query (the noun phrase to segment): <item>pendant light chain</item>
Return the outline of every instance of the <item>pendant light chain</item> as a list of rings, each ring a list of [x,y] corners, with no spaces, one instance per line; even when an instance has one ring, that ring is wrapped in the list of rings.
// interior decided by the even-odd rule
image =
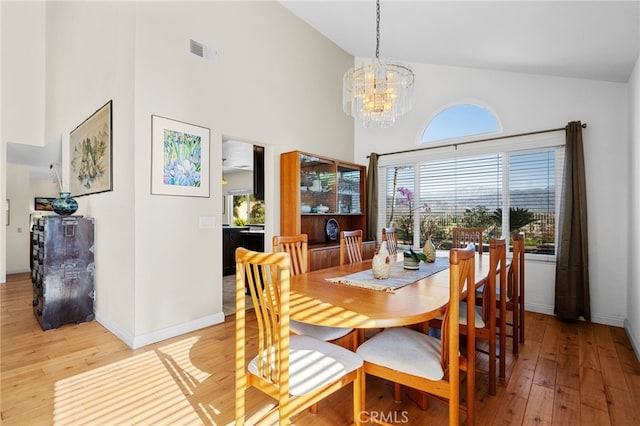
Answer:
[[[377,13],[376,22],[376,59],[380,60],[379,59],[379,55],[380,33],[380,0],[376,0],[376,15]]]

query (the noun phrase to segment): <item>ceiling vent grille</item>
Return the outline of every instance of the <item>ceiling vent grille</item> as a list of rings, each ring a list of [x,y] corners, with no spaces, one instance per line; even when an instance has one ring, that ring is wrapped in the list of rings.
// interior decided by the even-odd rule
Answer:
[[[189,39],[189,52],[209,62],[213,63],[217,62],[218,53],[214,48],[192,39]]]
[[[190,52],[198,56],[203,58],[204,56],[204,48],[203,44],[196,41],[192,39],[190,39]]]

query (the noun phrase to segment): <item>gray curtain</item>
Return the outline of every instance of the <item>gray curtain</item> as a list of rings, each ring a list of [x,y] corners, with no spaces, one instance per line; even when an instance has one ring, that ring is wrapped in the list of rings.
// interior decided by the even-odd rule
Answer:
[[[366,240],[373,241],[377,240],[377,227],[378,205],[378,178],[377,174],[378,162],[378,153],[371,153],[369,157],[369,165],[367,171],[367,185],[366,190],[367,218],[366,216],[367,231]]]
[[[561,202],[559,238],[556,268],[555,287],[555,305],[554,312],[561,320],[575,320],[582,316],[585,320],[590,321],[590,304],[588,258],[587,211],[587,203],[583,149],[582,128],[580,121],[569,122],[566,129],[565,164],[565,183],[563,187],[563,197]]]

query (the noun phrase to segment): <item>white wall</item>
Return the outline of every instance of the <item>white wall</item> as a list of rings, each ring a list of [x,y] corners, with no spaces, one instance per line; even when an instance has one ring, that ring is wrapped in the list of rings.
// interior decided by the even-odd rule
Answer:
[[[640,357],[640,283],[639,279],[640,275],[640,248],[637,243],[640,239],[640,225],[637,220],[640,216],[640,173],[637,166],[640,162],[640,56],[629,81],[629,114],[630,150],[627,163],[630,171],[630,175],[628,188],[629,206],[628,237],[628,256],[629,260],[628,267],[627,296],[626,300],[627,316],[625,327],[638,357]]]
[[[5,200],[6,192],[6,180],[4,171],[6,171],[6,143],[4,138],[3,121],[1,118],[3,113],[4,95],[3,87],[4,87],[2,76],[4,75],[3,60],[3,54],[4,50],[3,45],[3,40],[7,38],[3,34],[4,24],[0,30],[0,205],[5,208],[1,200]],[[6,283],[6,230],[0,228],[0,284]],[[0,2],[0,23],[3,23],[3,7]]]
[[[0,170],[0,198],[4,215],[5,199],[9,196],[5,178],[8,171],[6,160],[6,142],[14,142],[40,146],[44,146],[44,119],[45,31],[45,2],[0,2]],[[5,282],[6,271],[13,272],[24,270],[21,259],[16,259],[13,253],[19,253],[19,247],[9,249],[14,243],[23,244],[21,236],[16,234],[17,228],[4,227],[4,222],[0,228],[0,283]],[[26,24],[30,31],[24,31]]]
[[[79,205],[78,214],[95,218],[95,258],[96,268],[95,283],[96,297],[95,304],[96,318],[129,344],[133,342],[135,317],[134,306],[134,280],[135,262],[134,215],[135,211],[134,188],[134,90],[135,8],[132,2],[48,2],[46,22],[46,101],[45,140],[62,139],[63,184],[68,185],[69,133],[106,102],[112,99],[113,175],[113,191],[75,198]],[[28,22],[22,22],[25,27],[31,26]]]
[[[180,3],[153,2],[48,2],[39,9],[45,40],[37,53],[44,75],[13,73],[14,85],[42,84],[44,94],[29,94],[44,112],[25,111],[22,120],[38,120],[40,144],[61,138],[64,164],[68,161],[68,133],[107,101],[113,100],[113,191],[77,198],[80,214],[96,218],[96,319],[130,345],[136,347],[222,320],[221,225],[222,221],[221,152],[222,133],[264,145],[268,219],[266,238],[279,231],[279,153],[299,149],[352,161],[353,122],[340,111],[342,74],[351,64],[352,58],[275,2],[202,2]],[[189,122],[211,129],[211,197],[205,198],[150,195],[151,114]],[[220,57],[216,64],[207,63],[186,52],[189,37],[217,48]],[[12,28],[32,28],[33,13],[12,13]],[[9,133],[3,131],[0,164],[4,165],[5,143]],[[215,219],[214,229],[202,228],[201,219]],[[12,92],[11,98],[3,95],[3,104],[8,104],[18,95]],[[5,185],[4,167],[0,174],[0,190]],[[63,167],[64,183],[68,184],[68,167]],[[3,52],[3,83],[6,58]],[[3,278],[5,261],[0,262]]]
[[[499,118],[505,135],[562,127],[569,121],[579,120],[589,125],[583,132],[587,178],[591,307],[592,321],[621,326],[627,314],[627,255],[619,249],[627,246],[627,233],[620,231],[620,223],[628,223],[628,130],[627,84],[623,84],[463,68],[417,64],[412,66],[416,76],[416,106],[393,127],[386,129],[367,129],[356,125],[355,160],[362,163],[370,152],[382,153],[418,147],[421,136],[430,119],[445,106],[463,102],[478,102],[489,107]],[[526,309],[553,314],[555,268],[553,263],[528,262],[526,266]]]
[[[7,273],[13,273],[26,272],[30,270],[29,261],[30,259],[29,246],[30,216],[30,203],[33,204],[33,200],[29,186],[29,167],[9,164],[7,168],[7,194],[6,198],[10,200],[10,225],[6,227],[6,241],[7,245],[6,262]]]
[[[211,322],[222,312],[221,271],[221,195],[222,134],[258,142],[272,148],[276,155],[285,150],[302,148],[342,157],[351,155],[353,124],[334,106],[339,104],[341,92],[341,75],[351,62],[349,56],[305,25],[278,4],[271,2],[195,2],[188,5],[173,3],[138,3],[136,17],[136,34],[135,135],[136,255],[136,336],[145,336],[160,330],[198,321]],[[211,198],[194,198],[149,195],[150,117],[153,113],[211,128]],[[187,52],[189,37],[218,50],[219,61],[213,65]],[[279,200],[275,191],[277,170],[271,163],[271,181],[266,182],[271,191],[272,225],[276,222]],[[199,228],[199,218],[215,218],[215,229]],[[152,304],[147,296],[152,294],[154,298]]]
[[[29,1],[31,2],[2,2],[2,29],[3,41],[2,48],[3,64],[2,71],[3,105],[1,120],[3,124],[3,141],[40,146],[44,146],[45,88],[45,2]],[[28,22],[28,32],[25,28],[25,22]]]

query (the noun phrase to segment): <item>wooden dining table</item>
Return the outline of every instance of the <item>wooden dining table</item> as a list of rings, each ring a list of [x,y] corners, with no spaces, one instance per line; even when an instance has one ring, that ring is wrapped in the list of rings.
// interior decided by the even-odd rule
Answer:
[[[348,264],[291,276],[290,291],[290,319],[317,325],[362,329],[394,327],[426,323],[444,313],[449,297],[449,267],[391,292],[375,290],[326,280],[345,276],[371,268],[371,261],[365,261],[360,263]],[[473,424],[474,412],[475,363],[469,361],[467,375],[467,416],[468,424]],[[475,260],[475,286],[480,286],[485,280],[489,266],[489,254],[477,254]],[[467,312],[467,321],[470,333],[467,340],[467,359],[475,361],[475,339],[472,335],[475,323],[474,310],[470,308]]]
[[[357,328],[381,328],[416,324],[424,322],[443,314],[449,299],[449,272],[448,268],[391,292],[375,290],[329,281],[327,279],[345,276],[371,268],[371,260],[322,269],[291,277],[290,306],[290,319],[318,325]],[[489,266],[489,254],[476,254],[475,271],[476,285],[480,285],[486,277]]]

